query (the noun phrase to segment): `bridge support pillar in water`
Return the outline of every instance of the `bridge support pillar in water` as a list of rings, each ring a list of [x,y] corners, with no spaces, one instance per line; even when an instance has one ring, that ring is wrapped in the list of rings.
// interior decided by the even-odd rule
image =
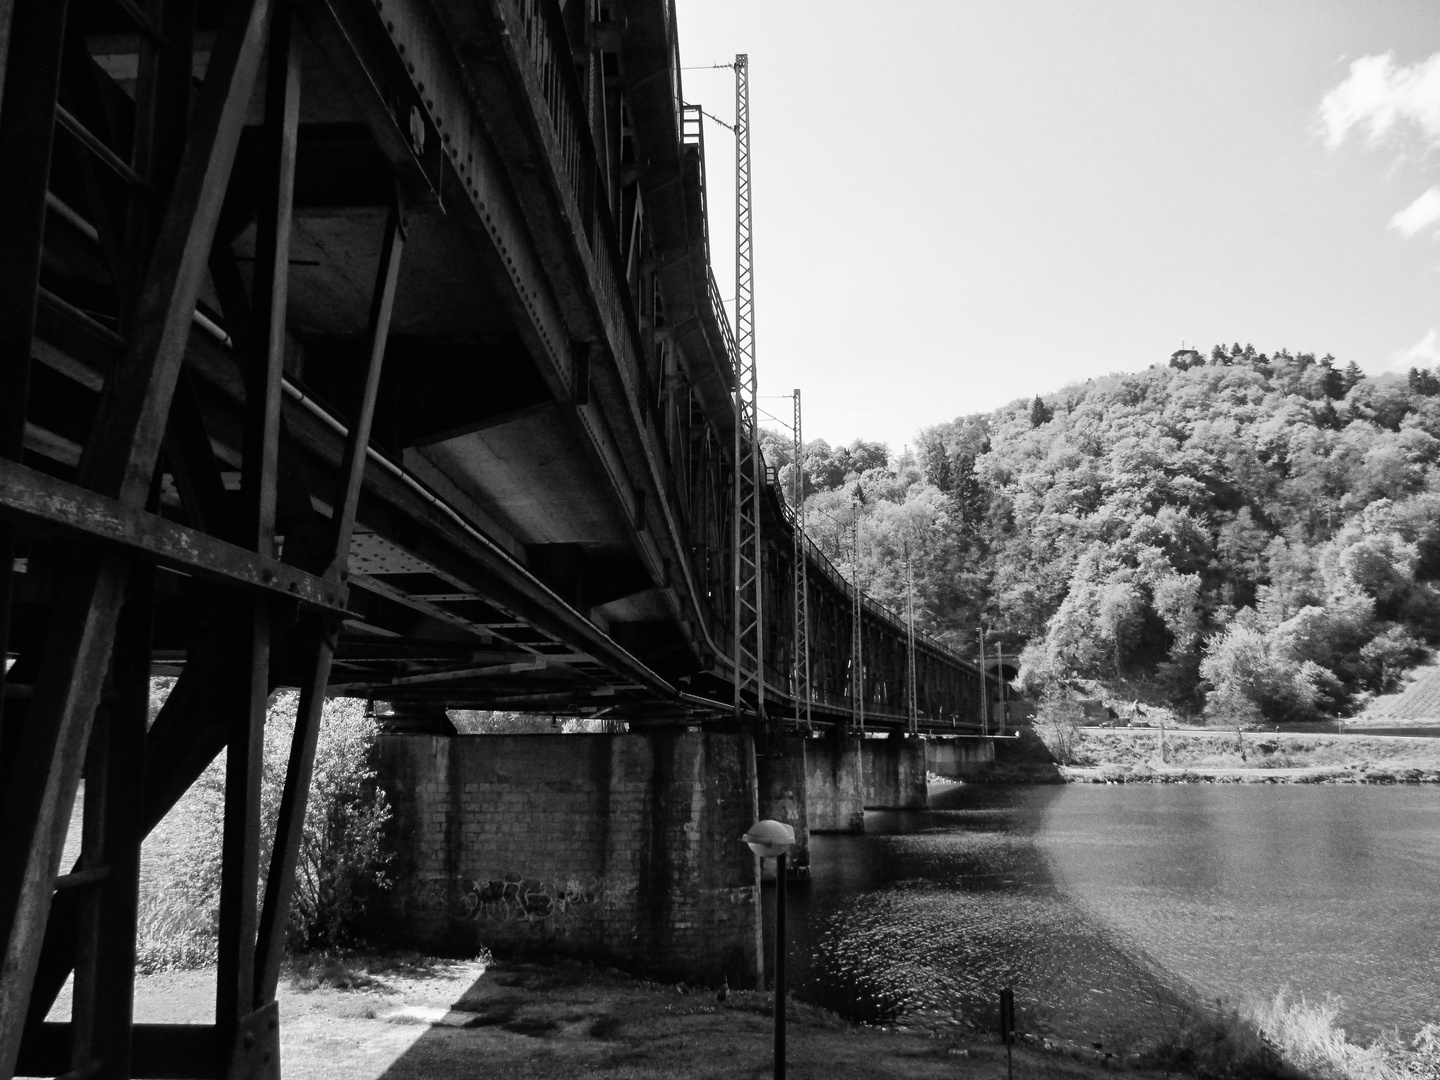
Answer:
[[[396,842],[395,886],[375,915],[375,931],[396,945],[451,955],[472,955],[483,946],[508,955],[567,955],[592,959],[679,981],[757,986],[761,976],[758,860],[739,839],[758,817],[756,759],[750,735],[656,731],[620,735],[385,735],[379,741],[379,778],[393,809],[392,834]]]
[[[965,780],[975,780],[988,773],[995,760],[995,744],[993,738],[929,737],[925,741],[927,771],[948,779]]]
[[[892,737],[861,740],[864,804],[865,809],[923,809],[928,805],[926,745],[920,737]]]
[[[810,832],[864,832],[864,808],[861,752],[858,743],[846,747],[831,739],[807,739],[805,761],[807,821]]]
[[[794,826],[796,841],[786,858],[789,878],[807,878],[810,873],[808,810],[807,740],[801,737],[784,737],[775,745],[776,753],[757,754],[757,774],[759,801],[759,817],[777,820]],[[762,859],[762,874],[767,881],[774,878],[774,863]]]

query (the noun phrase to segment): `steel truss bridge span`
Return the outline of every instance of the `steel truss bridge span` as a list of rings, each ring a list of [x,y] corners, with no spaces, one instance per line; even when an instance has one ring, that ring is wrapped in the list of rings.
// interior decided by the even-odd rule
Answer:
[[[674,5],[659,0],[10,0],[0,3],[0,638],[6,658],[0,700],[0,1077],[17,1069],[113,1076],[122,1034],[135,1067],[191,1038],[199,1076],[252,1067],[232,1055],[266,1051],[320,706],[327,693],[384,699],[421,724],[454,706],[604,716],[634,725],[732,723],[733,511],[737,352],[709,265],[701,113],[683,102]],[[764,714],[793,718],[795,551],[807,558],[811,715],[816,725],[844,730],[861,695],[867,724],[886,730],[977,730],[985,687],[979,670],[921,634],[915,645],[913,717],[904,620],[863,600],[863,678],[851,659],[854,593],[812,546],[794,544],[792,516],[772,481],[761,492]],[[108,1025],[105,1001],[128,996],[139,842],[219,753],[227,755],[226,876],[222,889],[217,1024],[204,1035]],[[263,902],[258,905],[258,768],[267,696],[276,685],[301,688],[300,713]],[[76,997],[95,1007],[64,1035],[41,1022],[79,956]],[[62,873],[59,854],[83,773],[87,837],[79,865]],[[157,672],[178,678],[157,718],[148,717],[148,678]]]

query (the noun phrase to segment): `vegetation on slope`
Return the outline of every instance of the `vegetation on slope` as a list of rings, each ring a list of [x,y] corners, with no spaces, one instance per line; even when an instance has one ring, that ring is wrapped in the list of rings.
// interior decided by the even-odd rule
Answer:
[[[913,569],[919,623],[964,652],[974,652],[980,624],[1011,654],[1023,650],[1022,681],[1036,693],[1075,678],[1137,680],[1178,709],[1234,721],[1311,719],[1352,714],[1370,695],[1386,691],[1440,639],[1440,381],[1429,371],[1366,378],[1355,365],[1282,350],[1271,357],[1238,345],[1203,356],[1188,349],[1145,371],[1088,380],[1050,395],[924,429],[915,448],[892,457],[881,443],[807,444],[804,465],[809,531],[843,573],[859,572],[865,590],[899,609],[905,604],[907,558]],[[793,449],[780,437],[767,435],[765,452],[787,491],[794,476]]]

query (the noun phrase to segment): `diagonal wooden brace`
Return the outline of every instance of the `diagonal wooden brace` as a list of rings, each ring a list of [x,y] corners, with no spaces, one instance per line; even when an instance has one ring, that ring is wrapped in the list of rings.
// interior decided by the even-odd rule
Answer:
[[[94,430],[81,461],[80,484],[131,507],[139,507],[148,494],[209,251],[270,27],[272,0],[233,0],[225,11],[190,130],[190,136],[157,239],[127,344],[102,396]],[[71,560],[17,759],[16,773],[0,810],[0,934],[5,935],[0,961],[0,1077],[13,1073],[88,733],[109,661],[128,571],[126,557],[82,550]]]

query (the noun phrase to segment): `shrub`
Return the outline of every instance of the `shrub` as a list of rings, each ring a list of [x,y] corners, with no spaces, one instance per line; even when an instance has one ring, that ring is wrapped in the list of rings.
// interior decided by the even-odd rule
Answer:
[[[1291,1000],[1284,988],[1271,999],[1254,1002],[1247,1011],[1249,1018],[1279,1051],[1286,1062],[1307,1075],[1333,1080],[1399,1080],[1406,1076],[1436,1076],[1439,1027],[1427,1024],[1408,1046],[1393,1033],[1366,1046],[1348,1040],[1345,1030],[1335,1023],[1343,1002],[1329,994],[1321,1001]]]
[[[1286,1078],[1295,1076],[1269,1039],[1236,1010],[1224,1008],[1219,1001],[1213,1011],[1179,1012],[1150,1051],[1139,1056],[1140,1066],[1187,1074],[1206,1080],[1240,1080],[1244,1078]]]
[[[371,760],[378,727],[358,699],[327,700],[317,740],[314,767],[297,865],[295,886],[286,937],[291,949],[326,947],[344,942],[372,896],[388,885],[388,856],[383,847],[383,832],[390,811]],[[142,972],[202,966],[213,961],[218,917],[226,760],[221,754],[206,770],[167,817],[165,850],[155,856],[163,862],[164,881],[150,882],[141,902],[137,966]],[[261,797],[261,898],[291,747],[299,694],[284,690],[273,696],[266,719]]]
[[[1062,692],[1050,692],[1042,699],[1033,726],[1035,731],[1057,763],[1066,765],[1078,763],[1081,738],[1080,728],[1083,714],[1079,704]]]
[[[1368,669],[1370,688],[1379,693],[1389,693],[1399,689],[1404,672],[1424,660],[1429,651],[1422,641],[1402,626],[1392,624],[1360,649],[1360,657]]]
[[[358,699],[337,698],[326,701],[317,745],[288,928],[290,946],[301,949],[334,946],[347,940],[372,896],[389,885],[389,857],[384,847],[384,828],[391,815],[384,791],[380,789],[372,755],[379,727]],[[273,834],[294,728],[298,694],[287,690],[277,695],[267,715],[264,794],[262,802],[266,836]]]

